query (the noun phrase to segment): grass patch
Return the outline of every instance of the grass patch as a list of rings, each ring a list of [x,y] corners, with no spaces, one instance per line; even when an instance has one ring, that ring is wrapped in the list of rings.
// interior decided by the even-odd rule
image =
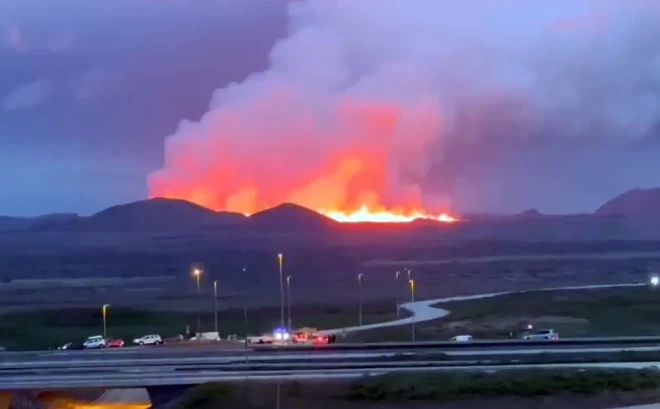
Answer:
[[[169,409],[215,409],[225,407],[229,403],[236,402],[237,398],[234,390],[230,385],[213,383],[207,383],[195,386],[189,389],[178,399],[168,406]]]
[[[425,328],[421,335],[422,339],[447,339],[454,335],[463,333],[470,334],[478,338],[507,338],[510,331],[519,330],[530,324],[537,328],[552,328],[558,331],[562,338],[593,336],[655,336],[660,334],[660,292],[648,287],[629,287],[599,289],[516,293],[489,298],[442,303],[437,306],[448,310],[452,313],[445,319]]]
[[[101,308],[67,308],[24,312],[9,313],[0,315],[0,345],[12,350],[22,350],[54,348],[67,342],[80,341],[91,335],[103,334],[103,321]],[[185,312],[145,310],[126,308],[115,308],[111,306],[108,310],[107,323],[107,337],[118,337],[128,341],[145,334],[156,333],[164,337],[172,337],[184,332],[188,325],[193,332],[197,329],[197,321],[201,318],[201,331],[213,331],[215,326],[213,311]],[[231,309],[219,311],[218,318],[220,334],[255,335],[270,331],[280,325],[280,307],[262,307],[247,310],[247,316],[244,309]],[[334,306],[295,306],[291,310],[293,324],[296,328],[308,326],[323,329],[357,325],[358,317],[357,308]],[[391,320],[396,318],[396,314],[389,305],[385,306],[380,304],[364,304],[363,309],[363,320],[366,324]]]
[[[351,385],[346,395],[347,399],[376,401],[389,400],[446,400],[479,397],[493,397],[514,396],[525,397],[548,396],[560,393],[595,394],[602,392],[625,391],[637,391],[658,388],[660,384],[660,371],[651,369],[642,370],[570,370],[502,371],[493,373],[475,372],[442,372],[419,374],[401,374],[362,379]]]

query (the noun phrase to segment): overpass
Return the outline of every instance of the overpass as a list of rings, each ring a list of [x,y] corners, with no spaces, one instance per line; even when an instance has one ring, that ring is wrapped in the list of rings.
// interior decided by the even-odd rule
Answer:
[[[309,379],[345,379],[396,372],[479,370],[494,371],[529,368],[590,367],[642,368],[650,366],[660,366],[660,362],[605,362],[550,364],[497,364],[503,360],[531,356],[600,357],[623,351],[651,352],[660,355],[660,337],[641,338],[606,338],[551,341],[499,341],[464,343],[409,343],[338,345],[277,350],[247,351],[225,350],[218,348],[171,349],[167,348],[143,348],[97,351],[66,351],[31,353],[4,353],[0,362],[0,402],[0,409],[8,409],[12,393],[31,390],[62,391],[84,388],[146,388],[151,402],[170,401],[190,386],[208,382],[277,381]]]

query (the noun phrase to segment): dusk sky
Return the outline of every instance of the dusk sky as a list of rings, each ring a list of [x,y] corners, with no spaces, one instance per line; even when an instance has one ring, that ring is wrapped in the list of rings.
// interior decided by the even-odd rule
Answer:
[[[238,161],[248,176],[245,183],[259,187],[259,163],[271,174],[285,162],[295,164],[297,174],[312,174],[322,155],[342,144],[355,144],[367,128],[348,126],[303,143],[299,137],[276,165],[253,152],[292,144],[292,129],[300,129],[299,119],[284,121],[281,116],[302,116],[316,125],[344,120],[327,113],[361,100],[359,112],[377,115],[371,106],[397,106],[396,115],[407,124],[403,143],[397,127],[385,156],[388,176],[396,161],[397,187],[381,187],[380,195],[390,198],[414,190],[424,203],[450,206],[462,212],[517,212],[531,207],[553,213],[592,211],[609,198],[630,188],[660,186],[660,25],[660,0],[461,1],[428,0],[311,0],[298,2],[290,11],[284,0],[57,0],[57,7],[45,7],[45,0],[3,0],[0,5],[0,183],[0,214],[26,216],[57,212],[93,213],[107,206],[147,198],[149,190],[193,195],[179,185],[194,178],[196,188],[211,190],[221,173],[215,161]],[[297,101],[274,106],[278,113],[263,114],[263,92],[286,89]],[[303,196],[299,186],[285,194],[259,198],[264,202]],[[223,207],[237,190],[220,197],[203,193],[214,207]],[[182,165],[181,145],[191,149],[185,159],[205,164],[202,170]],[[216,124],[229,113],[255,126]],[[164,167],[166,140],[170,137],[168,162]],[[277,50],[269,54],[277,40],[288,37]],[[229,132],[232,143],[215,139]],[[360,140],[360,153],[370,145]],[[283,183],[299,181],[282,176]],[[220,91],[234,81],[231,90]]]

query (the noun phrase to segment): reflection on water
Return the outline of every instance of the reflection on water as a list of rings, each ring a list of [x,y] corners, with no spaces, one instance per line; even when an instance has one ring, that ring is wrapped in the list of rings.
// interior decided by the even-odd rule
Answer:
[[[45,409],[146,409],[152,405],[148,400],[148,395],[144,389],[140,389],[143,391],[142,396],[135,396],[135,389],[128,389],[124,390],[118,389],[114,389],[101,394],[95,399],[88,399],[80,398],[63,393],[53,392],[45,392],[39,394],[39,401]],[[143,395],[146,394],[146,401]]]
[[[38,401],[44,409],[147,409],[151,407],[148,392],[144,387],[139,389],[122,389],[78,391],[68,392],[55,392],[51,391],[38,393]],[[256,385],[249,383],[229,386],[223,384],[220,389],[237,388],[234,398],[230,399],[231,403],[227,402],[232,409],[238,404],[241,409],[254,407],[283,409],[287,407],[287,398],[288,393],[281,381]],[[182,398],[189,393],[195,395],[189,403],[195,402],[190,408],[198,407],[207,409],[208,403],[220,403],[212,399],[201,399],[195,390],[199,391],[206,390],[202,394],[207,394],[216,388],[206,389],[199,387],[192,387],[180,397]],[[220,400],[224,400],[228,396],[223,394]]]

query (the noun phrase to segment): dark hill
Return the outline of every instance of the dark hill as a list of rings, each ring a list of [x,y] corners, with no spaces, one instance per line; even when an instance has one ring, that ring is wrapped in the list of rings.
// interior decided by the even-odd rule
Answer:
[[[536,209],[531,209],[524,211],[515,215],[514,216],[515,219],[524,220],[536,220],[544,218],[546,216]]]
[[[633,218],[660,218],[660,188],[644,189],[637,188],[627,191],[620,195],[608,201],[599,208],[594,214],[604,216],[611,216],[615,215]]]
[[[228,212],[217,212],[184,200],[157,198],[120,205],[113,206],[88,217],[78,217],[62,215],[35,222],[34,227],[37,230],[135,231],[144,230],[186,230],[238,225],[246,222],[246,217],[241,214]]]
[[[25,230],[29,229],[31,223],[31,219],[27,218],[16,217],[4,216],[0,216],[0,231],[10,231]]]
[[[212,210],[184,200],[157,198],[114,206],[97,213],[86,219],[84,223],[86,228],[95,229],[130,230],[155,230],[185,228],[209,227],[221,225],[234,225],[245,221],[245,216],[238,213],[224,212],[216,212]]]
[[[278,206],[256,213],[250,217],[251,224],[257,227],[265,228],[286,229],[298,229],[311,228],[328,227],[339,224],[336,221],[307,208],[295,204],[285,203]]]
[[[32,220],[31,228],[35,230],[53,230],[66,229],[79,223],[81,218],[78,214],[72,213],[57,213],[53,214],[49,214],[38,216]]]

